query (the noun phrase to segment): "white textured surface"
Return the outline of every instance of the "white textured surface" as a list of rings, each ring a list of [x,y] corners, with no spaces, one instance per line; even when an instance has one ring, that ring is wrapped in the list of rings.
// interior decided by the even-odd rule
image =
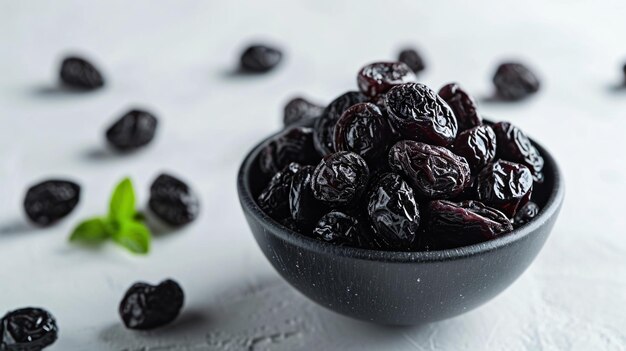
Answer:
[[[480,5],[475,1],[417,1],[379,2],[322,0],[298,1],[5,1],[0,4],[0,312],[29,304],[45,306],[57,316],[62,336],[50,350],[381,350],[624,350],[626,346],[626,248],[624,202],[626,195],[626,91],[614,88],[619,81],[621,60],[626,59],[624,1],[501,1]],[[485,115],[513,121],[553,151],[560,162],[567,184],[566,204],[551,237],[532,267],[507,291],[483,307],[458,318],[418,328],[391,329],[364,324],[333,314],[311,303],[281,281],[256,246],[240,212],[235,189],[235,173],[243,154],[258,140],[279,127],[281,106],[289,96],[300,92],[324,102],[354,86],[356,69],[370,60],[392,58],[403,43],[417,43],[428,59],[428,71],[419,78],[435,88],[455,79],[477,97],[489,96],[491,71],[499,60],[511,57],[525,59],[540,72],[545,84],[537,97],[519,104],[480,103]],[[112,245],[95,252],[70,246],[65,240],[78,219],[105,211],[109,190],[122,176],[131,175],[144,203],[150,181],[162,170],[170,170],[190,181],[202,197],[202,217],[181,231],[156,237],[149,257],[134,257]],[[134,333],[121,328],[116,309],[124,290],[135,280],[159,281],[167,276],[179,280],[188,294],[184,313],[174,326],[148,333]],[[52,175],[73,177],[83,185],[83,197],[77,209],[56,227],[35,230],[27,225],[20,210],[23,193],[28,184]],[[146,106],[162,117],[158,138],[146,151],[120,158],[103,151],[102,128],[132,105]],[[87,94],[72,94],[54,89],[58,59],[67,52],[83,53],[99,64],[109,81],[104,90]],[[278,71],[263,77],[237,77],[230,73],[242,44],[256,38],[267,38],[285,47],[287,58]]]

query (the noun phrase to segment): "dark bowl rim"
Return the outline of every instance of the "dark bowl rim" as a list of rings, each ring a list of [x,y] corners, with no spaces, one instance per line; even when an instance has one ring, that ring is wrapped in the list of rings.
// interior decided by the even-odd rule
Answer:
[[[531,139],[532,143],[538,148],[548,169],[552,170],[552,175],[554,186],[544,206],[537,217],[528,223],[499,238],[484,242],[452,249],[428,251],[390,251],[374,250],[337,245],[317,240],[298,233],[284,226],[270,217],[261,210],[254,199],[248,181],[249,171],[262,146],[271,139],[282,132],[281,130],[264,139],[253,147],[244,159],[238,171],[237,186],[239,198],[242,208],[260,222],[267,231],[285,241],[300,248],[330,255],[335,255],[362,260],[400,263],[407,262],[437,262],[453,260],[477,255],[510,245],[533,233],[546,222],[558,213],[564,197],[564,185],[560,170],[555,160],[549,152],[540,144]]]

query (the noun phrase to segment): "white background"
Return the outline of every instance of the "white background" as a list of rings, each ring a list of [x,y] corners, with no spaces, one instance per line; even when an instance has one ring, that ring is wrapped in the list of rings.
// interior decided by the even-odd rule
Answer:
[[[625,350],[626,340],[626,220],[625,211],[626,89],[619,89],[622,62],[626,61],[624,1],[501,1],[479,4],[475,1],[248,1],[41,1],[0,1],[0,313],[22,306],[43,306],[53,312],[61,329],[60,339],[49,350],[381,350]],[[373,60],[392,59],[404,44],[416,45],[424,54],[428,67],[419,80],[437,89],[448,81],[458,81],[479,100],[482,113],[493,118],[513,121],[550,149],[560,162],[567,185],[565,206],[550,239],[533,265],[515,284],[487,305],[459,317],[439,323],[413,328],[385,328],[354,321],[316,306],[284,283],[263,257],[245,223],[236,197],[235,178],[239,162],[253,144],[279,127],[283,103],[296,93],[324,102],[355,86],[355,75],[360,66]],[[151,255],[138,258],[110,244],[97,251],[69,245],[67,236],[80,219],[105,212],[110,190],[123,176],[132,176],[141,205],[146,203],[149,183],[164,169],[190,182],[202,198],[202,213],[196,222],[181,230],[155,236]],[[169,276],[183,284],[187,299],[183,314],[175,325],[145,334],[124,330],[117,315],[117,305],[126,288],[139,279],[156,283]],[[20,206],[26,186],[51,176],[68,177],[82,184],[82,201],[69,217],[49,229],[35,229],[26,223]],[[112,155],[104,146],[103,129],[132,106],[146,107],[161,117],[157,138],[146,150],[127,156]],[[514,105],[484,101],[493,92],[489,81],[497,63],[509,58],[524,60],[543,77],[540,94],[529,100]],[[67,53],[85,54],[101,68],[108,82],[103,90],[82,95],[55,88],[59,60]],[[243,77],[232,74],[242,46],[259,38],[284,47],[286,58],[278,70],[260,77]]]

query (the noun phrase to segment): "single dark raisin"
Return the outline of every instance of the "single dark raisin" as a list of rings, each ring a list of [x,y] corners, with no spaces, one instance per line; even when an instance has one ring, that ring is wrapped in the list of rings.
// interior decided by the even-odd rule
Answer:
[[[358,199],[365,189],[369,178],[369,170],[365,160],[357,154],[350,152],[341,151],[330,155],[324,158],[317,166],[313,174],[311,185],[315,198],[328,204],[337,205],[344,205],[349,204],[354,200]]]
[[[323,216],[318,222],[313,231],[313,236],[323,241],[341,245],[353,246],[357,247],[360,246],[360,241],[359,237],[360,233],[360,226],[359,221],[355,218],[342,212],[336,211],[331,211]]]
[[[489,163],[493,161],[496,154],[496,136],[492,128],[487,125],[482,125],[464,131],[457,136],[452,149],[454,153],[465,158],[474,174],[476,174]]]
[[[533,175],[535,182],[543,182],[543,176],[542,170],[545,162],[539,152],[521,129],[508,122],[500,122],[493,125],[497,141],[497,154],[499,158],[510,161],[523,164],[529,168]]]
[[[276,173],[271,179],[266,187],[261,193],[258,198],[258,203],[261,208],[266,214],[275,219],[280,220],[286,217],[290,216],[289,205],[289,194],[293,177],[301,168],[301,165],[295,163],[291,163],[282,170]]]
[[[0,350],[7,351],[39,351],[52,344],[57,340],[59,331],[54,317],[46,310],[39,308],[23,308],[7,313],[0,321]]]
[[[540,210],[539,206],[535,202],[530,201],[518,209],[516,214],[513,220],[513,225],[517,228],[522,226],[528,223],[537,216]]]
[[[425,64],[423,59],[421,55],[414,49],[407,48],[403,50],[399,53],[398,61],[405,63],[414,73],[422,72],[425,68]]]
[[[389,164],[392,170],[404,176],[419,194],[429,198],[442,199],[454,197],[462,192],[470,184],[470,169],[467,161],[463,158],[442,147],[434,146],[409,140],[405,140],[397,143],[392,147],[389,153]]]
[[[283,54],[278,48],[264,45],[251,45],[242,52],[240,60],[240,67],[242,71],[258,73],[268,72],[278,65],[281,62]]]
[[[457,120],[458,126],[458,130],[463,131],[478,126],[482,124],[482,119],[477,110],[477,106],[473,98],[468,94],[456,83],[450,83],[441,88],[439,95],[451,108]]]
[[[285,127],[293,124],[300,123],[306,121],[311,121],[319,117],[322,113],[324,109],[323,107],[313,103],[301,97],[297,97],[292,99],[285,105],[284,109],[283,118],[283,122]]]
[[[504,214],[496,209],[489,207],[478,201],[468,201],[457,203],[444,200],[436,200],[430,202],[428,206],[428,235],[432,237],[439,248],[452,248],[469,245],[493,239],[503,234],[513,230],[512,224]]]
[[[313,165],[319,163],[320,157],[314,148],[313,137],[313,129],[305,127],[290,127],[271,140],[264,146],[259,155],[259,165],[262,172],[267,175],[272,175],[292,162],[296,162],[304,164],[309,164]]]
[[[510,218],[513,218],[518,208],[524,206],[529,200],[532,192],[533,180],[530,170],[525,165],[502,160],[500,160],[485,167],[478,176],[477,181],[477,191],[479,200],[487,205],[495,208],[501,211]]]
[[[199,210],[199,199],[189,186],[182,181],[168,174],[160,174],[152,184],[150,188],[150,192],[149,207],[158,217],[173,226],[178,226],[186,224],[194,220],[198,216]]]
[[[311,229],[312,225],[314,225],[327,210],[324,205],[315,198],[312,191],[311,182],[315,168],[312,166],[304,166],[294,175],[291,184],[289,195],[289,206],[291,217],[295,223],[305,228]]]
[[[184,292],[178,283],[170,279],[168,279],[155,286],[142,282],[137,282],[130,287],[124,296],[119,306],[119,314],[126,327],[130,329],[145,330],[160,327],[170,323],[179,315],[184,302]]]
[[[156,117],[148,111],[134,109],[128,112],[107,129],[106,134],[106,138],[111,146],[120,151],[131,151],[146,145],[152,141],[155,135],[158,122]]]
[[[390,248],[408,249],[416,239],[420,223],[420,217],[419,208],[412,189],[398,174],[388,173],[379,180],[370,191],[367,206],[367,210],[370,221],[379,239],[383,242]]]
[[[347,109],[338,121],[335,127],[334,147],[336,151],[351,151],[360,155],[371,165],[383,155],[387,154],[389,145],[392,139],[392,135],[387,121],[378,107],[371,103],[359,103]]]
[[[431,89],[421,83],[409,83],[393,87],[386,95],[385,103],[389,114],[391,123],[405,138],[443,146],[449,145],[455,139],[457,132],[457,122],[453,112],[445,101]]]
[[[73,88],[88,90],[96,89],[102,87],[104,84],[104,79],[102,75],[96,67],[85,59],[78,57],[67,57],[62,62],[60,72],[60,78],[63,83]]]
[[[24,209],[29,219],[34,223],[41,226],[46,226],[52,224],[57,221],[66,216],[73,210],[79,201],[80,197],[80,186],[73,182],[65,180],[53,180],[55,179],[42,182],[30,187],[27,191],[24,200]]]
[[[314,144],[316,149],[321,156],[326,156],[334,152],[334,131],[336,123],[344,112],[350,107],[356,104],[367,100],[366,96],[358,92],[347,92],[338,97],[327,106],[321,116],[316,120],[314,128]]]
[[[364,66],[359,72],[357,78],[357,83],[361,92],[368,96],[373,97],[385,93],[394,86],[405,83],[413,82],[417,79],[414,73],[404,62],[377,62]]]
[[[498,96],[507,100],[519,100],[537,92],[540,87],[540,82],[536,75],[527,67],[525,65],[518,63],[503,63],[498,67],[494,76],[493,80]]]

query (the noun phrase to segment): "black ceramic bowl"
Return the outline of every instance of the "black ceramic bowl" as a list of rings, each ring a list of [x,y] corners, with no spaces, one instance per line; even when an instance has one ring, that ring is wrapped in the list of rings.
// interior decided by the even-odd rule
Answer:
[[[548,151],[535,143],[545,160],[543,185],[534,191],[533,198],[543,209],[534,220],[506,235],[491,241],[455,249],[425,252],[400,252],[380,251],[338,246],[309,238],[291,230],[272,219],[259,208],[255,199],[265,185],[258,167],[258,154],[265,140],[254,148],[243,161],[238,176],[238,193],[243,211],[258,244],[277,271],[294,287],[309,298],[334,311],[356,318],[383,324],[400,325],[413,325],[445,319],[464,313],[490,300],[514,282],[530,264],[543,246],[557,218],[564,197],[564,188],[557,164]]]

